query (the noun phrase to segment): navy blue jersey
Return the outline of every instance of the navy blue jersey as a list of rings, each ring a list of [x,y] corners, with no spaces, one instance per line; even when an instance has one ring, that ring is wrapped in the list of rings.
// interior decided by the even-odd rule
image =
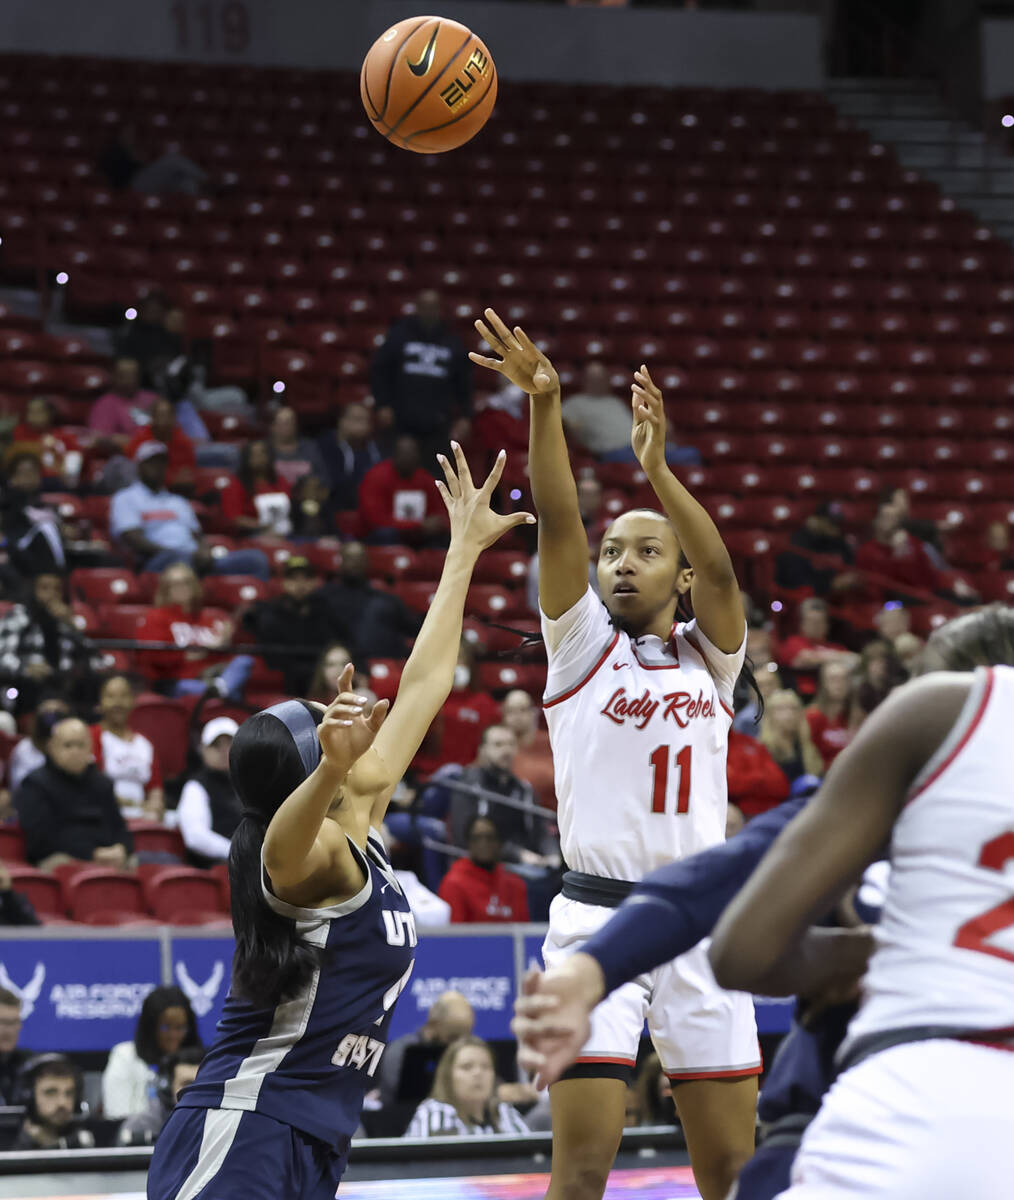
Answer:
[[[302,909],[275,898],[264,879],[264,896],[275,911],[294,920],[301,937],[322,950],[322,963],[299,994],[271,1009],[255,1007],[229,993],[213,1044],[193,1084],[182,1093],[179,1106],[256,1111],[311,1135],[343,1155],[359,1122],[364,1096],[375,1084],[395,1001],[411,976],[417,936],[411,909],[396,880],[378,833],[371,829],[365,854],[349,841],[367,876],[361,892],[340,904],[321,909]]]

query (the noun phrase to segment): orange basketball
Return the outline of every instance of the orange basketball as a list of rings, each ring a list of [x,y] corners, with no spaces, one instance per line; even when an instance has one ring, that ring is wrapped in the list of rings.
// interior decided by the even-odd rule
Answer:
[[[423,154],[443,152],[462,146],[481,129],[493,110],[497,94],[497,73],[487,46],[461,23],[443,18],[422,16],[404,20],[382,35],[369,50],[361,69],[361,96],[367,114],[374,126],[393,144]]]

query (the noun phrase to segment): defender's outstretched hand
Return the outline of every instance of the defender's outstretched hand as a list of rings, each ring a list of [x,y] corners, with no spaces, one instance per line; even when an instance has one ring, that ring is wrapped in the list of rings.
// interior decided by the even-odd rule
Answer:
[[[379,701],[367,708],[367,699],[351,692],[355,667],[350,663],[344,669],[339,679],[338,694],[327,708],[318,729],[318,736],[324,756],[334,768],[347,772],[372,744],[385,718],[390,705],[387,699]]]
[[[487,357],[474,352],[469,353],[470,360],[476,364],[498,372],[532,396],[554,393],[559,390],[559,378],[548,357],[537,347],[518,325],[512,332],[492,308],[485,310],[486,321],[479,319],[474,323],[477,330],[499,359]]]
[[[480,489],[474,485],[465,457],[458,443],[452,442],[454,465],[443,455],[438,455],[438,461],[444,472],[446,483],[437,481],[436,485],[448,511],[450,521],[451,543],[471,546],[477,554],[492,545],[507,531],[522,524],[534,524],[536,519],[528,511],[501,515],[491,511],[490,501],[503,472],[507,454],[501,450],[489,475]]]

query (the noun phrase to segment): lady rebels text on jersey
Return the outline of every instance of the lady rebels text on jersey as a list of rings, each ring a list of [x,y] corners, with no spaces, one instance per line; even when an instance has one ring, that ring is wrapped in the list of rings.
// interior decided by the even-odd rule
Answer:
[[[217,1031],[217,1042],[201,1065],[196,1081],[181,1094],[179,1107],[252,1110],[304,1131],[344,1155],[359,1121],[365,1093],[374,1085],[395,1002],[411,976],[417,939],[412,913],[390,866],[378,832],[370,831],[365,855],[348,839],[367,876],[361,892],[342,903],[325,909],[301,909],[278,900],[265,886],[264,893],[273,910],[295,920],[302,937],[323,950],[323,963],[300,994],[273,1009],[257,1009],[229,994]]]
[[[733,689],[745,659],[745,639],[735,654],[724,654],[706,638],[695,622],[675,625],[668,643],[652,635],[634,639],[614,627],[599,597],[589,588],[581,600],[557,620],[541,617],[549,664],[544,704],[554,759],[563,857],[570,868],[599,876],[636,881],[655,868],[724,841],[727,803],[726,756]]]

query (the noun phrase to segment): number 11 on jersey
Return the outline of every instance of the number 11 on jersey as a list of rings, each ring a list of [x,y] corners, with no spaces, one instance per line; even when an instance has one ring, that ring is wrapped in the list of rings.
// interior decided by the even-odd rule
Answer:
[[[652,812],[662,814],[666,812],[666,800],[669,772],[670,746],[663,745],[656,748],[648,758],[652,769]],[[679,771],[679,779],[676,814],[685,814],[689,810],[692,746],[685,746],[675,756],[676,767]]]

